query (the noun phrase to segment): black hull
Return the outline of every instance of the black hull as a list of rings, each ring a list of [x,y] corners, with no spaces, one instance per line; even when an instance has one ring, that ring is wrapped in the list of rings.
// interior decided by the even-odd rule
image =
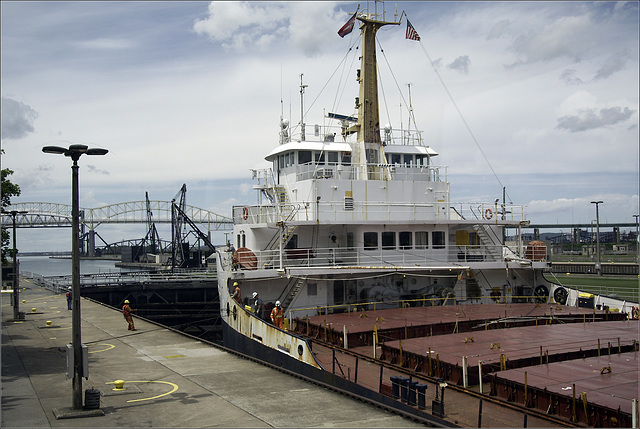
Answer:
[[[250,339],[238,333],[223,321],[223,329],[224,346],[262,362],[283,370],[294,375],[325,386],[333,390],[346,394],[382,407],[410,418],[415,419],[429,426],[446,427],[458,427],[449,422],[433,416],[380,393],[373,391],[325,370],[315,368],[298,360]]]

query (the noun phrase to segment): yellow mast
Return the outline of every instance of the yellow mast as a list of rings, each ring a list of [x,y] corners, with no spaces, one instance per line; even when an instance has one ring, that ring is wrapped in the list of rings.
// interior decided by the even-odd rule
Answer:
[[[357,79],[360,85],[359,96],[357,101],[358,115],[358,121],[346,133],[358,132],[357,145],[354,149],[354,162],[358,164],[360,169],[360,179],[369,180],[369,179],[390,180],[388,169],[380,166],[386,164],[386,158],[384,154],[380,132],[377,73],[377,64],[375,36],[378,29],[385,25],[399,25],[401,22],[389,22],[377,20],[377,14],[365,14],[356,18],[363,23],[360,26],[362,37],[362,47],[361,66]]]

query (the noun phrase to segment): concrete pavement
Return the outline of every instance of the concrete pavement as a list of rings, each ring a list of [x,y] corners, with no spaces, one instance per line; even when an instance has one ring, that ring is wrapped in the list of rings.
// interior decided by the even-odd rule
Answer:
[[[337,427],[420,427],[419,423],[291,376],[142,320],[135,319],[137,332],[128,331],[126,322],[119,311],[87,300],[81,300],[82,341],[89,349],[89,378],[83,381],[83,390],[92,388],[100,390],[100,407],[104,416],[56,419],[53,409],[69,409],[72,405],[72,382],[65,377],[66,359],[66,344],[71,343],[71,311],[67,310],[66,298],[35,285],[28,279],[23,279],[20,308],[25,314],[25,321],[14,321],[9,294],[2,295],[2,411],[1,424],[2,428],[33,427]],[[124,391],[114,391],[114,380],[125,380]]]

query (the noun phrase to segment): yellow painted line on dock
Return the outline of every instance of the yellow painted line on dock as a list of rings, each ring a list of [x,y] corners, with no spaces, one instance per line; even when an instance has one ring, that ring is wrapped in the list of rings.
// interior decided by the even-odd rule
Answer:
[[[88,353],[97,353],[107,351],[112,349],[115,348],[115,345],[110,344],[106,343],[97,343],[96,346],[98,345],[102,345],[107,346],[106,348],[98,350],[89,351]]]
[[[184,355],[180,354],[176,355],[164,356],[164,358],[169,359],[184,357],[185,357]]]
[[[150,400],[159,398],[170,394],[178,390],[179,386],[171,382],[163,381],[152,381],[144,380],[142,381],[127,381],[127,383],[160,383],[169,385],[173,387],[170,391],[162,394],[147,398],[136,399],[127,401],[127,403],[137,402]],[[108,382],[104,384],[114,384],[114,382]]]

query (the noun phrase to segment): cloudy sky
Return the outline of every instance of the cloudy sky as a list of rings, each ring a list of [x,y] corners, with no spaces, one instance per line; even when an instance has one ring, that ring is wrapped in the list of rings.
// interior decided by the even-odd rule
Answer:
[[[42,146],[81,143],[110,150],[105,157],[83,157],[80,162],[80,206],[99,207],[119,202],[144,200],[146,190],[152,200],[171,200],[185,182],[188,204],[229,216],[233,205],[255,203],[249,169],[269,167],[263,158],[277,143],[280,114],[298,123],[300,74],[304,74],[306,122],[322,124],[324,111],[352,114],[357,88],[352,47],[359,31],[340,39],[337,32],[359,5],[351,2],[23,2],[1,1],[2,167],[14,170],[11,180],[22,188],[22,195],[12,201],[70,203],[70,161],[41,152]],[[381,109],[382,120],[399,128],[408,116],[400,111],[410,83],[415,116],[428,144],[440,154],[435,163],[447,166],[453,201],[488,202],[501,197],[505,186],[508,201],[524,205],[532,223],[590,223],[596,216],[592,200],[605,201],[600,207],[600,221],[633,223],[638,210],[638,32],[638,2],[413,2],[386,3],[387,20],[404,10],[422,41],[405,40],[406,19],[400,26],[386,26],[378,32],[381,82],[385,95]],[[20,231],[18,248],[23,251],[68,249],[69,231]],[[109,241],[145,236],[139,226],[100,233]]]

